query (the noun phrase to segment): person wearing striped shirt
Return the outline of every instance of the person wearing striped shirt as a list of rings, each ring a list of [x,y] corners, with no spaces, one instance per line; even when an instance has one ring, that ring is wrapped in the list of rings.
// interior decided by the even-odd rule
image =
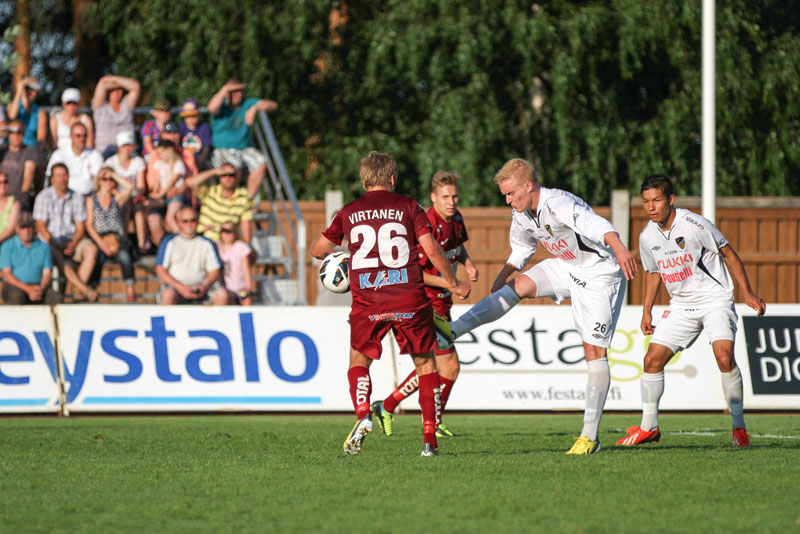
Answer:
[[[249,243],[251,239],[254,209],[254,204],[249,195],[246,188],[236,186],[236,170],[232,164],[224,164],[218,168],[202,172],[187,180],[187,185],[195,194],[197,199],[200,203],[198,232],[215,242],[220,240],[220,230],[223,224],[231,222],[239,226],[239,234],[244,242]],[[205,184],[212,178],[218,178],[220,183],[209,185]]]

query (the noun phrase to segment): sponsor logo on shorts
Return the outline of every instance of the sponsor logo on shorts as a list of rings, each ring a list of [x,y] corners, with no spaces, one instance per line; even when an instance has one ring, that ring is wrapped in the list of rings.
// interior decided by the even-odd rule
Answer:
[[[669,316],[670,312],[669,310],[665,310],[662,315],[662,318],[667,318]]]
[[[596,339],[602,339],[606,336],[604,336],[600,334],[592,334],[592,337]]]
[[[386,313],[370,315],[369,318],[370,321],[384,322],[391,321],[400,321],[413,318],[415,314],[415,312],[405,313],[389,312],[391,313]]]
[[[403,268],[404,269],[397,270],[379,271],[375,274],[374,279],[371,279],[372,273],[364,273],[359,275],[359,284],[361,289],[370,288],[377,290],[378,288],[390,285],[408,283],[407,269]]]
[[[576,277],[571,273],[569,273],[569,275],[571,279],[577,286],[586,288],[586,282]]]
[[[800,319],[795,316],[783,316],[781,317],[742,317],[744,327],[753,393],[772,395],[789,395],[800,394]]]

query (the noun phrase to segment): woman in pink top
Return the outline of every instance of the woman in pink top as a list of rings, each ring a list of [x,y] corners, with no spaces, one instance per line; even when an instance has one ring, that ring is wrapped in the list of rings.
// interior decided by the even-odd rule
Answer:
[[[223,270],[225,287],[236,296],[241,305],[252,305],[252,281],[251,268],[253,252],[249,245],[238,239],[236,227],[231,221],[222,224],[220,231],[220,241],[217,245],[219,254],[224,264]]]

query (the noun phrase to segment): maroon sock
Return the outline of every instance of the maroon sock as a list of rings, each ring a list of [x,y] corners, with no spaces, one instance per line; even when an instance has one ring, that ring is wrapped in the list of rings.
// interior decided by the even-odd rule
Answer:
[[[439,378],[441,386],[441,405],[442,411],[444,411],[451,392],[453,386],[455,381],[450,379],[446,378],[440,374]]]
[[[362,366],[356,366],[349,369],[347,374],[350,387],[351,398],[357,417],[361,419],[370,412],[370,399],[372,387],[368,369]]]
[[[440,420],[441,408],[439,390],[439,377],[438,373],[434,372],[419,377],[419,402],[422,414],[423,424],[423,434],[424,442],[437,447],[435,431],[439,420]]]
[[[413,370],[406,378],[383,402],[383,406],[386,411],[393,413],[397,406],[401,401],[415,392],[419,387],[419,382],[416,370]]]

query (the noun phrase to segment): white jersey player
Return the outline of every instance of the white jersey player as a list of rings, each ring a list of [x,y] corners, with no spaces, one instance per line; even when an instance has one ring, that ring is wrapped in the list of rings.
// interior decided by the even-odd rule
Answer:
[[[610,383],[610,376],[607,355],[626,289],[626,279],[632,279],[637,269],[636,263],[611,224],[596,214],[584,201],[568,192],[540,187],[531,163],[521,159],[512,159],[503,166],[494,178],[507,203],[513,208],[510,234],[511,254],[493,284],[492,292],[450,325],[453,339],[479,326],[498,319],[523,298],[552,297],[557,303],[571,297],[575,327],[582,337],[588,368],[588,376],[584,423],[581,435],[566,454],[591,454],[601,449],[597,433]],[[537,249],[537,241],[556,257],[542,261],[518,277],[506,283],[509,276],[525,266]]]
[[[664,389],[664,366],[675,353],[691,345],[704,329],[722,374],[722,386],[732,414],[733,440],[734,446],[750,446],[743,416],[743,390],[741,374],[734,358],[734,342],[738,318],[733,305],[732,275],[744,293],[746,304],[763,316],[766,307],[764,301],[753,293],[742,262],[733,248],[719,230],[706,218],[684,209],[675,208],[672,183],[666,175],[652,175],[645,180],[641,189],[643,203],[650,220],[640,235],[639,246],[642,263],[646,271],[645,289],[641,327],[643,334],[652,336],[644,362],[644,371],[641,382],[643,413],[641,426],[628,428],[627,436],[618,441],[617,445],[631,445],[659,441],[658,404]],[[670,295],[670,305],[654,328],[651,312],[661,281]]]

